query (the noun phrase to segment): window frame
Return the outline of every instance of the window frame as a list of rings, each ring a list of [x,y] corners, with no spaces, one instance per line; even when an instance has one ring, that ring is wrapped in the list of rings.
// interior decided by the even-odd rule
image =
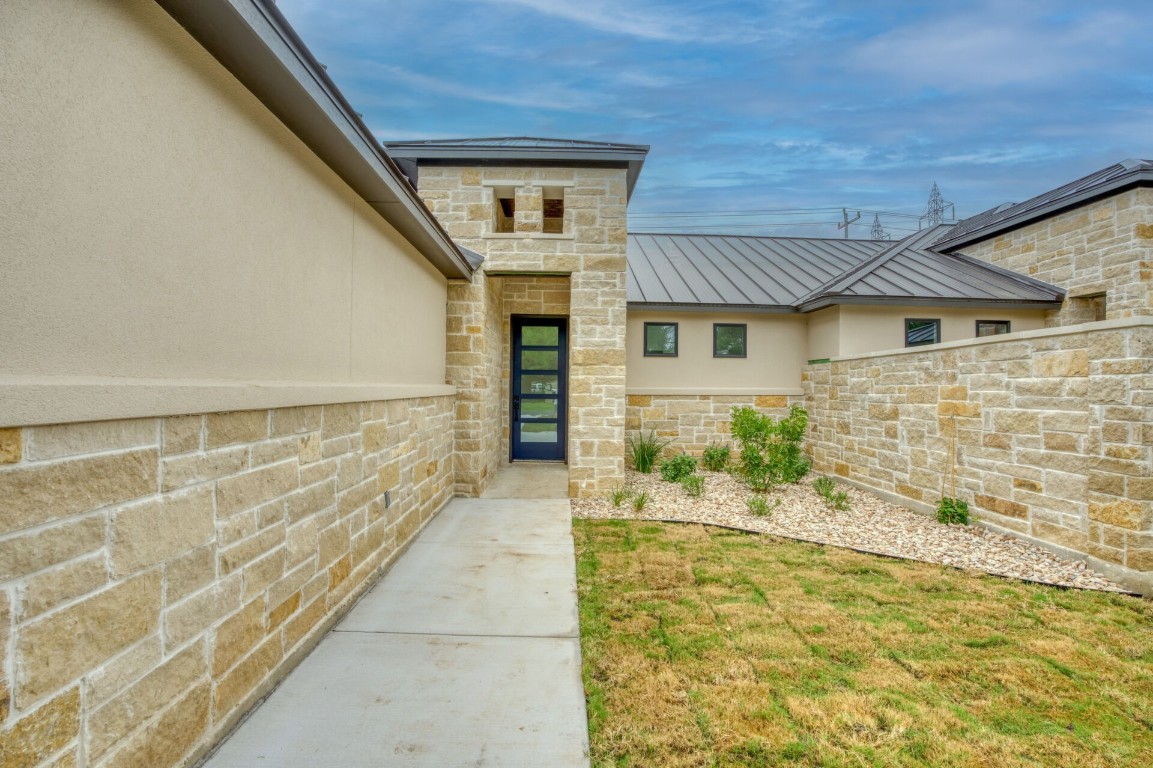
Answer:
[[[713,358],[724,359],[746,359],[748,356],[748,323],[713,323],[712,341],[713,345]],[[717,343],[717,331],[721,328],[740,328],[742,331],[742,354],[718,354]]]
[[[941,343],[942,335],[941,322],[941,318],[904,318],[904,334],[905,348],[910,348],[924,346]],[[914,322],[919,323],[930,323],[934,325],[936,330],[934,340],[925,342],[915,343],[910,343],[909,338],[910,329],[909,324]]]
[[[643,330],[642,341],[643,356],[647,357],[666,358],[674,358],[679,357],[679,323],[675,322],[645,321]],[[672,326],[673,330],[673,349],[671,353],[663,352],[650,352],[648,346],[648,330],[650,326]]]
[[[1011,321],[1007,320],[975,320],[975,338],[986,338],[992,336],[1001,335],[1011,333]],[[982,324],[987,325],[995,325],[1004,327],[1004,331],[999,331],[982,336],[980,332]]]

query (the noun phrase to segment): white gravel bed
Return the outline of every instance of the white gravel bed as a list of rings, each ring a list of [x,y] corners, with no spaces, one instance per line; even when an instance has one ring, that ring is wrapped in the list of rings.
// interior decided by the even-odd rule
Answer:
[[[579,518],[657,520],[711,524],[847,548],[870,553],[987,572],[991,574],[1068,587],[1123,592],[1130,591],[1088,568],[1083,562],[1066,559],[1026,542],[976,526],[944,525],[929,516],[884,501],[871,494],[840,483],[837,488],[848,492],[852,507],[846,511],[832,510],[811,486],[812,474],[800,483],[779,487],[766,496],[770,505],[780,502],[766,518],[749,512],[746,500],[753,495],[744,483],[726,473],[705,472],[705,493],[696,499],[688,496],[680,485],[662,481],[657,471],[650,475],[628,471],[628,482],[635,493],[646,492],[649,500],[641,512],[634,511],[631,498],[615,508],[606,496],[572,501],[573,515]]]

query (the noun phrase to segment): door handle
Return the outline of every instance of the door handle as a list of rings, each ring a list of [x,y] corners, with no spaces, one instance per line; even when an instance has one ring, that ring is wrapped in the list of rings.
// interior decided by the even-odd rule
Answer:
[[[513,399],[514,412],[513,416],[515,421],[520,421],[521,411],[521,400],[520,396],[514,396]]]

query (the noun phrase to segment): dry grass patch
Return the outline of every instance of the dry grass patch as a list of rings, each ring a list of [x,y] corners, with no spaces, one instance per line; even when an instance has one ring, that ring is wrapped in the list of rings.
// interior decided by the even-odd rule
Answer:
[[[1025,584],[930,564],[886,559],[839,549],[697,525],[615,520],[575,520],[584,671],[594,766],[914,766],[1153,766],[1153,604],[1133,597]]]

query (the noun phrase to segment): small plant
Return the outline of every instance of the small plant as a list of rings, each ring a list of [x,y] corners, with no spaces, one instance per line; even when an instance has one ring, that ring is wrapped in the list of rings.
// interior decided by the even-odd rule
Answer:
[[[831,477],[825,476],[814,479],[812,485],[818,494],[827,500],[836,488],[836,483]]]
[[[850,507],[850,503],[847,491],[842,490],[838,490],[838,486],[833,478],[826,476],[815,478],[812,484],[814,489],[825,501],[828,506],[833,509],[839,511],[847,511]]]
[[[758,516],[769,516],[781,503],[781,499],[777,499],[771,504],[765,497],[757,495],[750,497],[747,501],[747,506],[751,514]]]
[[[647,492],[642,491],[633,497],[632,503],[634,511],[638,513],[642,512],[650,498]]]
[[[624,502],[633,496],[634,492],[630,485],[625,484],[623,485],[614,485],[610,490],[608,495],[613,507],[620,508]]]
[[[937,521],[943,524],[952,524],[969,525],[969,508],[967,502],[958,498],[944,497],[938,502],[937,509]]]
[[[702,496],[704,491],[704,476],[697,474],[691,474],[682,478],[680,482],[687,495],[694,498]]]
[[[731,447],[727,444],[723,444],[711,443],[703,452],[702,462],[706,470],[716,472],[720,472],[725,470],[728,465],[731,458]]]
[[[678,482],[687,477],[695,473],[697,468],[697,461],[695,457],[684,453],[665,459],[660,466],[660,473],[663,480],[670,482]]]
[[[640,433],[634,437],[630,436],[626,441],[628,455],[635,470],[639,472],[647,474],[651,473],[655,463],[671,440],[662,440],[656,434],[655,430],[650,430],[648,434]]]

